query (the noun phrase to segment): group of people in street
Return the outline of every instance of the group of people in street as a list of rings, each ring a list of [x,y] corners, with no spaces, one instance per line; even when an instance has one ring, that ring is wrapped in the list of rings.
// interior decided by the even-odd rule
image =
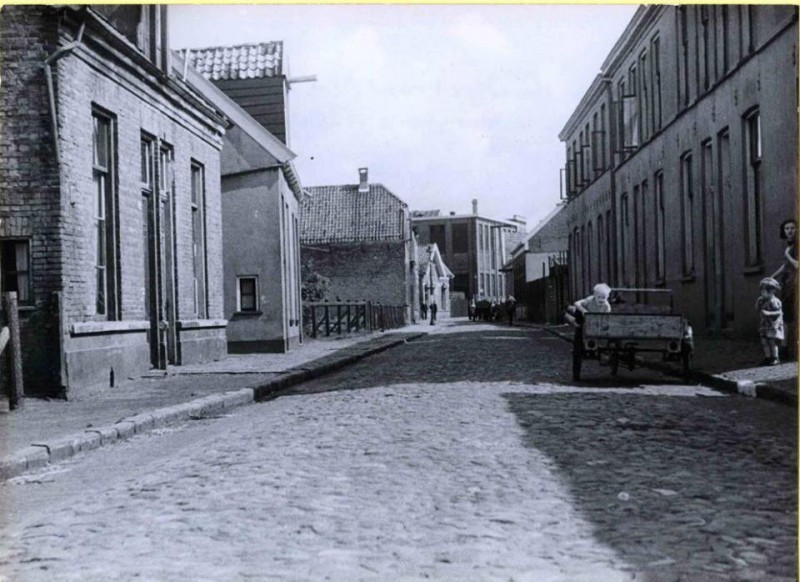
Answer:
[[[428,319],[428,315],[430,312],[430,325],[435,325],[437,318],[438,306],[434,298],[431,298],[427,304],[423,299],[420,304],[420,308],[421,320],[424,321]]]
[[[470,321],[495,321],[505,316],[508,322],[509,326],[513,326],[517,302],[513,295],[508,295],[504,302],[500,302],[495,299],[481,299],[477,300],[472,297],[468,306],[468,316]]]
[[[795,325],[797,306],[797,296],[796,292],[798,259],[797,254],[797,220],[788,218],[780,224],[780,236],[786,243],[782,264],[772,275],[761,280],[760,285],[760,294],[755,304],[760,316],[759,332],[764,356],[761,365],[779,365],[782,351],[784,359],[795,360],[796,334]]]

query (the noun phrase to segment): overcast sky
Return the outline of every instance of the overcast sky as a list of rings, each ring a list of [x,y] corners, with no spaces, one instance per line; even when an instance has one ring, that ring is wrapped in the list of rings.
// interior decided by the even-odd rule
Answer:
[[[410,205],[411,210],[439,208],[444,212],[471,213],[471,198],[478,198],[480,214],[503,219],[516,214],[527,216],[529,228],[550,211],[559,199],[559,168],[563,165],[564,149],[557,136],[637,8],[633,6],[585,6],[277,5],[170,5],[171,48],[195,48],[282,40],[290,76],[317,75],[318,82],[294,85],[290,92],[290,143],[303,186],[357,183],[359,167],[368,167],[370,181],[382,183]]]

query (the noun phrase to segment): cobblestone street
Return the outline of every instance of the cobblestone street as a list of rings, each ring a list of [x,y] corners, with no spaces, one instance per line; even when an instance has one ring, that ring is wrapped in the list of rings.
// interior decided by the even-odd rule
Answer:
[[[477,324],[433,326],[429,336],[367,359],[337,374],[296,386],[274,400],[148,434],[0,484],[5,529],[0,554],[0,580],[507,580],[796,580],[796,412],[789,407],[675,383],[649,370],[623,371],[613,380],[605,367],[587,366],[583,383],[570,382],[570,345],[544,331]]]

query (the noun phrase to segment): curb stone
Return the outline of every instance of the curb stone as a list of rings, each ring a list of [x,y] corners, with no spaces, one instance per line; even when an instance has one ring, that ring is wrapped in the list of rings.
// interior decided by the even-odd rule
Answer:
[[[338,357],[334,354],[319,359],[331,358],[315,366],[312,361],[286,371],[270,381],[241,389],[208,396],[124,418],[111,425],[91,428],[67,437],[60,437],[50,442],[32,444],[14,453],[6,459],[0,459],[0,482],[69,458],[83,451],[93,450],[161,428],[180,423],[191,418],[213,415],[251,403],[273,399],[282,395],[286,388],[326,375],[365,358],[428,335],[426,332],[411,332],[405,337],[380,342],[372,348],[364,347],[353,353],[342,350],[343,355]]]
[[[761,382],[754,382],[750,380],[735,380],[721,375],[708,373],[698,370],[690,370],[690,381],[723,391],[754,398],[760,398],[774,401],[790,406],[797,406],[797,398],[792,395]],[[637,362],[643,366],[663,373],[670,376],[683,378],[683,373],[659,362],[646,361],[637,357]],[[572,343],[572,337],[556,330],[543,327],[546,331],[568,342]]]

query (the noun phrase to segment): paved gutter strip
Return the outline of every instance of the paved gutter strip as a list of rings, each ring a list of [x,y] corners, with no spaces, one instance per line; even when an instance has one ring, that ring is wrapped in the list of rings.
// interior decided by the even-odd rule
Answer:
[[[320,364],[315,365],[313,361],[281,372],[275,373],[277,377],[267,382],[237,390],[206,396],[183,403],[158,409],[122,419],[109,426],[89,428],[82,432],[71,436],[59,438],[50,442],[33,444],[0,461],[0,480],[5,480],[71,457],[83,451],[93,450],[141,434],[196,418],[215,415],[250,403],[278,398],[289,387],[323,376],[367,357],[425,336],[426,332],[411,332],[398,337],[378,338],[373,346],[360,346],[356,349],[352,346],[319,358]]]
[[[738,394],[745,396],[767,399],[791,406],[797,406],[797,400],[796,396],[764,383],[747,380],[736,380],[720,375],[708,373],[696,370],[690,370],[691,381],[722,391]],[[674,377],[683,378],[683,372],[661,362],[648,361],[637,357],[637,363],[649,368]],[[570,343],[574,340],[569,334],[565,334],[557,330],[544,327],[546,331]]]

